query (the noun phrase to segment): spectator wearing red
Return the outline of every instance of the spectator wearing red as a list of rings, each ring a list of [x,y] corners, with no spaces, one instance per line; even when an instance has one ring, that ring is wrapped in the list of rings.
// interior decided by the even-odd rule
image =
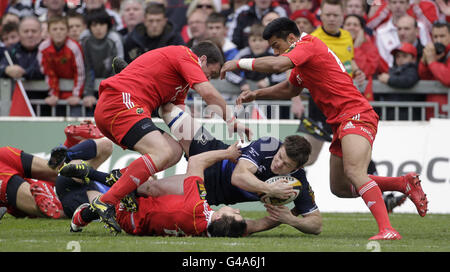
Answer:
[[[421,79],[432,80],[439,80],[444,86],[450,87],[450,24],[447,22],[436,22],[432,28],[432,35],[433,43],[428,43],[424,49],[422,58],[419,64],[419,75]],[[426,100],[439,103],[439,114],[449,114],[443,111],[442,106],[448,103],[447,94],[428,94]],[[427,109],[427,118],[435,117],[431,111]]]
[[[354,50],[354,60],[359,68],[362,70],[368,80],[368,85],[367,85],[364,93],[365,97],[369,100],[373,100],[372,83],[372,77],[376,74],[380,64],[380,56],[377,48],[374,42],[370,36],[365,32],[365,22],[364,18],[356,14],[351,14],[346,16],[344,21],[343,28],[344,29],[350,32],[353,40]]]
[[[59,99],[66,99],[71,108],[71,115],[75,116],[81,113],[79,105],[84,90],[85,74],[84,57],[82,49],[79,43],[73,40],[68,37],[68,25],[67,18],[63,17],[51,17],[48,22],[48,31],[50,37],[41,43],[39,47],[38,60],[41,66],[41,70],[45,75],[46,80],[50,88],[49,95],[44,101],[51,106],[56,106]],[[72,90],[66,91],[60,90],[59,81],[60,78],[69,79],[73,79],[74,83]],[[61,115],[63,111],[57,108],[57,114]]]
[[[318,26],[321,24],[320,22],[312,12],[306,9],[301,9],[303,10],[298,10],[293,13],[290,15],[290,19],[294,21],[301,32],[304,32],[309,34],[313,32],[316,28]]]

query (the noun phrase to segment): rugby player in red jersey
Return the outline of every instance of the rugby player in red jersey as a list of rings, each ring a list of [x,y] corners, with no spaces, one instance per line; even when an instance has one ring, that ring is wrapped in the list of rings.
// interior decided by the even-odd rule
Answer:
[[[170,102],[177,105],[183,105],[188,91],[191,87],[197,92],[213,110],[226,121],[230,132],[234,131],[243,132],[249,137],[251,132],[237,121],[221,95],[207,79],[218,77],[223,60],[222,54],[216,45],[211,42],[205,41],[199,43],[190,49],[184,46],[170,46],[149,51],[136,59],[118,74],[101,82],[99,89],[99,98],[95,112],[96,125],[104,135],[123,148],[137,151],[142,155],[128,166],[127,170],[108,192],[94,200],[91,204],[106,224],[113,229],[117,223],[114,218],[115,214],[114,208],[116,204],[143,183],[151,176],[177,163],[181,157],[181,150],[171,136],[160,132],[151,119],[151,113],[161,105]]]
[[[189,158],[186,176],[183,183],[183,194],[166,195],[157,197],[136,197],[139,208],[136,212],[129,211],[120,203],[116,205],[117,211],[117,225],[115,230],[119,232],[122,227],[125,232],[133,235],[148,236],[213,236],[240,237],[246,233],[246,222],[238,210],[225,205],[216,211],[212,210],[206,199],[206,191],[204,183],[204,170],[215,163],[227,159],[234,161],[242,154],[236,143],[225,149],[205,152]],[[72,231],[81,231],[90,221],[83,220],[82,212],[90,218],[95,219],[95,212],[90,209],[87,204],[82,204],[74,214],[71,225]]]
[[[421,216],[425,216],[427,209],[427,199],[421,187],[417,173],[412,173],[399,177],[380,177],[366,174],[372,151],[372,145],[376,135],[379,118],[369,103],[356,88],[339,59],[325,44],[318,39],[305,33],[300,34],[294,22],[286,18],[280,18],[271,22],[265,29],[263,35],[264,39],[268,40],[276,56],[235,60],[225,63],[221,71],[221,78],[229,71],[240,69],[269,73],[278,73],[292,69],[289,79],[274,86],[254,91],[243,92],[237,99],[236,104],[248,102],[258,99],[289,99],[300,94],[303,88],[308,89],[314,101],[327,118],[327,122],[331,125],[333,132],[333,137],[330,149],[330,188],[333,194],[339,197],[345,198],[361,196],[373,215],[378,225],[379,233],[369,239],[374,240],[394,240],[401,239],[400,234],[391,226],[381,191],[389,191],[393,190],[403,192],[412,200]]]
[[[9,146],[0,147],[0,207],[7,207],[7,212],[16,217],[22,217],[26,216],[35,217],[48,217],[57,219],[64,216],[62,206],[53,189],[53,185],[57,176],[57,171],[48,167],[47,160],[27,153],[17,148]],[[31,179],[39,179],[37,181]]]

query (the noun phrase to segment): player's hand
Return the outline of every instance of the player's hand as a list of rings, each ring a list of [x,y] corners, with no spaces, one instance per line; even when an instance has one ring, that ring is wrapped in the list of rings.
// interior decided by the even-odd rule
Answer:
[[[224,79],[225,77],[226,72],[231,71],[237,70],[238,68],[238,64],[237,66],[238,60],[232,60],[225,62],[225,63],[222,67],[220,73],[220,79]]]
[[[236,163],[238,158],[240,157],[242,153],[239,146],[239,141],[236,141],[235,143],[231,145],[227,148],[228,158],[231,162]]]
[[[287,180],[279,180],[273,183],[269,184],[268,183],[269,188],[269,192],[266,194],[270,197],[273,197],[283,199],[287,199],[291,195],[295,193],[293,188],[292,186],[287,184]]]
[[[236,119],[232,122],[227,124],[230,138],[233,133],[238,133],[239,136],[241,141],[244,142],[246,137],[248,141],[251,141],[253,136],[252,137],[253,134],[251,130],[247,127],[241,123]],[[245,138],[244,136],[245,134]]]
[[[293,215],[288,207],[283,205],[275,206],[276,205],[265,204],[264,206],[269,214],[268,218],[272,220],[286,224],[290,224],[291,218],[292,220]]]
[[[257,95],[253,92],[255,91],[243,91],[236,100],[236,105],[242,105],[240,104],[250,102],[255,100],[256,96]]]

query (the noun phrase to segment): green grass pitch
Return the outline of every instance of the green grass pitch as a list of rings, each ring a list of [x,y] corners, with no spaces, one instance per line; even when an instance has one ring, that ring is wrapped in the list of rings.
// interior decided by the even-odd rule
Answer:
[[[450,215],[442,214],[429,214],[423,218],[415,214],[390,214],[392,224],[404,238],[398,241],[380,241],[376,243],[369,243],[368,238],[377,233],[377,226],[370,213],[323,213],[323,232],[319,235],[306,235],[287,225],[282,225],[269,231],[258,233],[248,237],[238,238],[173,237],[142,237],[132,236],[124,233],[114,236],[104,229],[101,223],[93,222],[80,233],[69,233],[70,219],[55,220],[47,219],[18,219],[6,214],[0,222],[0,252],[69,252],[73,251],[90,252],[368,252],[372,251],[391,252],[450,252]],[[266,212],[258,211],[242,211],[244,218],[258,218],[264,216]]]

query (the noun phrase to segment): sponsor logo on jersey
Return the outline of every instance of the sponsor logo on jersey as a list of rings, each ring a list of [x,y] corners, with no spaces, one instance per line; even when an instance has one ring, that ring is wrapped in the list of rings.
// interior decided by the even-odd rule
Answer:
[[[344,130],[348,129],[355,128],[355,127],[351,121],[349,121],[345,126],[343,129]]]
[[[203,200],[207,199],[206,198],[207,193],[203,182],[198,180],[197,181],[197,185],[199,193],[200,198]]]

